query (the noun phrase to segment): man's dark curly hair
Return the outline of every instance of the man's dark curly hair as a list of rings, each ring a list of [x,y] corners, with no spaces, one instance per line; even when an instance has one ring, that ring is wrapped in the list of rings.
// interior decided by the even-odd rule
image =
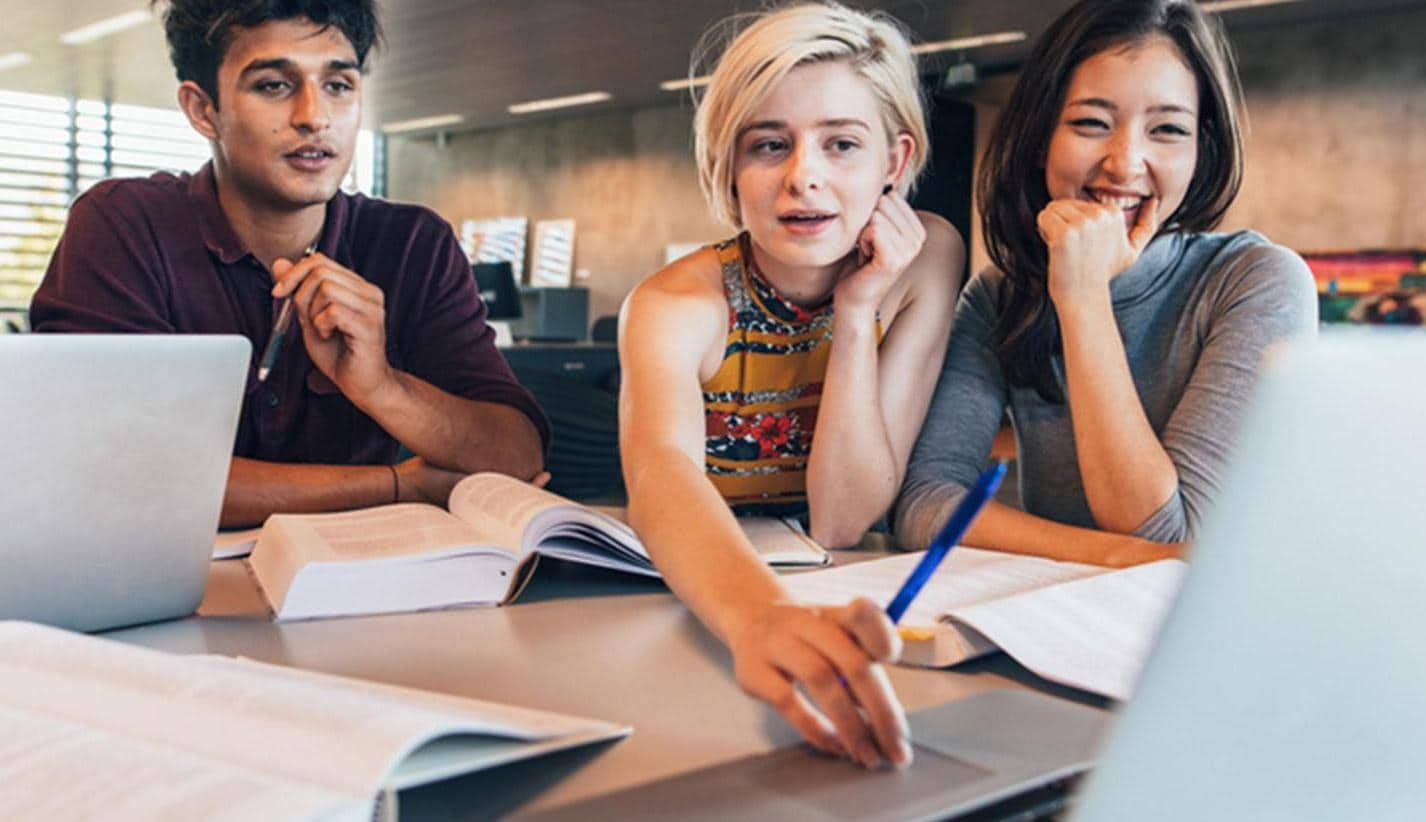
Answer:
[[[217,105],[217,73],[231,41],[234,27],[252,28],[270,21],[304,18],[325,29],[333,26],[345,36],[355,49],[358,66],[364,70],[368,53],[382,39],[374,0],[151,0],[154,7],[164,7],[163,20],[171,58],[179,81],[195,81]]]

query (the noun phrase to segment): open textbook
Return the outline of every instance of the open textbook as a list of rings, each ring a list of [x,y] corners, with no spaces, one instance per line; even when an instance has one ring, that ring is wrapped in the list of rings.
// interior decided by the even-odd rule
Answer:
[[[393,791],[554,751],[627,736],[631,729],[610,723],[382,685],[226,657],[179,656],[29,623],[0,621],[0,776],[7,818],[202,819],[287,819],[372,820],[379,801]]]
[[[1120,570],[957,546],[931,578],[901,620],[903,643],[902,663],[944,668],[1000,649],[1043,678],[1122,700],[1130,695],[1157,631],[1177,592],[1186,564],[1180,560],[1164,560]],[[925,552],[918,552],[787,577],[783,580],[796,598],[811,603],[844,603],[859,595],[887,603]]]
[[[501,474],[483,473],[461,479],[451,494],[448,511],[429,504],[396,504],[343,513],[271,516],[261,530],[248,560],[254,577],[279,620],[393,612],[468,605],[509,603],[519,595],[541,555],[655,578],[659,575],[634,531],[619,519]],[[743,525],[761,556],[771,565],[825,565],[831,557],[792,521],[762,520]]]
[[[211,558],[216,560],[234,559],[249,556],[261,530],[260,528],[237,530],[220,530],[215,538]]]

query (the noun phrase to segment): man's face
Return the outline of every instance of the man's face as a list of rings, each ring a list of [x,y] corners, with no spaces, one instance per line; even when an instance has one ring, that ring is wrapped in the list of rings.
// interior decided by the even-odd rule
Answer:
[[[217,73],[217,110],[207,112],[209,137],[214,143],[215,163],[222,181],[233,186],[234,192],[259,208],[291,211],[327,202],[336,193],[351,164],[361,119],[361,76],[354,47],[336,27],[323,28],[304,18],[268,22],[253,28],[233,28],[231,43]]]

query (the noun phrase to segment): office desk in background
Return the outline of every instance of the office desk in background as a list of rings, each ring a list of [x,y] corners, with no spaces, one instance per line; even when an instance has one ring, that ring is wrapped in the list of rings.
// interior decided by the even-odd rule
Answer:
[[[614,342],[534,342],[524,341],[500,348],[500,352],[506,359],[517,376],[523,380],[526,375],[533,373],[557,374],[588,385],[611,391],[617,391],[618,354]]]
[[[618,354],[613,342],[547,343],[523,342],[500,348],[518,380],[533,394],[551,421],[553,438],[545,467],[551,472],[550,490],[573,499],[615,504],[623,500],[622,473],[618,445]]]
[[[214,562],[206,595],[197,617],[110,632],[110,638],[176,653],[215,653],[476,698],[594,717],[633,725],[631,738],[592,750],[575,751],[444,782],[401,795],[402,818],[479,818],[546,810],[797,743],[797,735],[773,712],[743,694],[734,680],[728,653],[658,581],[552,562],[545,563],[521,599],[510,606],[275,624],[240,561]],[[1039,680],[1001,654],[948,672],[891,667],[891,680],[908,712],[997,687],[1029,687],[1095,705],[1095,699]],[[879,552],[836,552],[841,563],[879,556]]]
[[[550,288],[525,286],[519,288],[520,316],[510,321],[515,338],[536,340],[577,342],[585,340],[589,329],[589,290],[581,287]]]

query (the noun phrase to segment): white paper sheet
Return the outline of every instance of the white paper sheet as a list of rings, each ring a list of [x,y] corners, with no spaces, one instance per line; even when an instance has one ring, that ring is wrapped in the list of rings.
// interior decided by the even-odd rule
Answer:
[[[1122,700],[1128,698],[1187,567],[1181,560],[1166,560],[1126,569],[1114,569],[959,547],[951,552],[900,621],[904,627],[931,627],[938,631],[961,630],[957,624],[971,627],[1033,672],[1045,678]],[[925,552],[918,552],[787,577],[784,582],[798,600],[822,604],[843,604],[860,595],[883,605],[889,602]],[[932,664],[952,664],[962,659],[944,659]],[[956,648],[956,643],[942,643],[936,648]]]
[[[1179,560],[1164,560],[1056,585],[1027,594],[954,610],[955,618],[979,630],[1028,669],[1046,678],[1123,701],[1129,698],[1163,620],[1175,598],[1187,566]]]
[[[1103,572],[1103,568],[956,546],[948,555],[903,616],[900,624],[910,626],[932,626],[953,609]],[[847,564],[827,570],[790,575],[783,582],[799,600],[817,604],[843,604],[862,595],[884,606],[889,603],[924,554],[916,552],[863,562]]]

